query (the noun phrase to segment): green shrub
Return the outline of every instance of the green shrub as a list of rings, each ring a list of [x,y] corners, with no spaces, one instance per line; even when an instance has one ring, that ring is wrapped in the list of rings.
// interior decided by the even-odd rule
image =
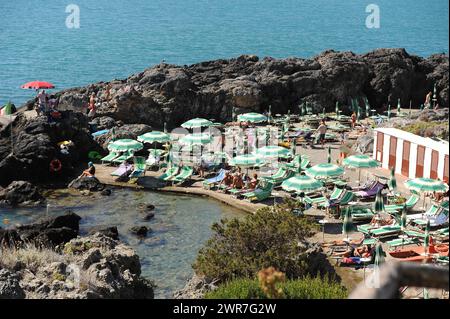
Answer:
[[[326,279],[306,277],[302,279],[288,280],[284,283],[280,283],[279,286],[281,288],[286,299],[342,299],[347,297],[347,292],[345,288],[337,283]],[[259,282],[255,279],[237,279],[228,282],[220,286],[215,290],[206,294],[205,299],[267,299],[260,287]]]
[[[302,277],[307,274],[308,267],[305,254],[305,246],[298,243],[305,243],[305,238],[312,236],[316,230],[314,221],[308,217],[298,217],[291,213],[296,204],[291,200],[282,205],[278,205],[274,208],[262,208],[252,215],[248,215],[243,219],[222,220],[212,226],[213,234],[211,238],[200,251],[193,266],[197,274],[202,275],[209,279],[216,279],[223,281],[241,277],[254,278],[257,272],[261,269],[272,266],[286,274],[286,278]]]
[[[420,136],[427,137],[438,137],[443,139],[448,140],[449,129],[448,124],[449,123],[435,122],[417,121],[413,123],[399,128],[403,130]]]

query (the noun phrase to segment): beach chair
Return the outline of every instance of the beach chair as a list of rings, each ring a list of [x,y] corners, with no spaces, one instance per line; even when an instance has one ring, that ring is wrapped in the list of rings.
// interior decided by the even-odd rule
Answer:
[[[119,167],[113,172],[109,175],[114,176],[121,176],[126,174],[127,176],[133,169],[133,165],[131,164],[125,163],[121,163]]]
[[[173,167],[169,167],[163,174],[158,177],[158,179],[163,180],[167,180],[171,178],[172,176],[176,176],[178,174],[179,168],[178,166],[171,166]]]
[[[357,222],[362,221],[371,220],[374,216],[375,215],[371,208],[370,208],[366,206],[361,206],[357,207],[353,206],[354,207],[347,207],[342,211],[350,210],[353,221]]]
[[[352,201],[354,197],[354,193],[352,191],[344,190],[344,191],[340,198],[339,199],[339,203],[341,206],[349,204]]]
[[[320,204],[325,205],[323,204],[328,202],[328,201],[326,197],[322,196],[315,197],[311,197],[307,195],[305,195],[303,201],[304,199],[304,202],[313,206],[317,206]]]
[[[392,249],[398,247],[402,247],[408,245],[417,244],[415,245],[420,245],[421,241],[417,238],[411,237],[405,239],[397,238],[390,241],[387,241],[386,243],[390,249]]]
[[[175,176],[170,177],[169,180],[174,184],[181,184],[188,180],[193,174],[194,173],[194,169],[191,167],[187,166],[183,166],[178,174]]]
[[[449,209],[449,200],[447,200],[443,201],[440,205],[440,207],[444,208]]]
[[[272,176],[268,176],[260,178],[264,180],[264,181],[273,183],[275,185],[281,184],[284,181],[294,176],[295,174],[296,173],[284,167],[282,167]]]
[[[375,228],[373,228],[373,226],[369,224],[364,224],[366,225],[358,225],[357,228],[358,231],[364,233],[364,234],[369,236],[381,238],[384,237],[392,237],[398,235],[402,230],[401,231],[401,226],[397,225],[388,225]]]
[[[129,151],[124,151],[120,156],[116,158],[111,161],[113,163],[121,163],[130,159],[133,157],[133,152]]]
[[[446,209],[440,208],[438,213],[432,216],[428,216],[424,218],[420,219],[415,219],[411,220],[412,223],[422,227],[426,226],[429,220],[431,227],[435,227],[443,225],[448,224],[449,218],[449,211]]]
[[[259,187],[253,191],[246,193],[242,194],[243,197],[251,202],[254,201],[258,202],[266,199],[270,197],[273,189],[274,184],[270,182],[266,182],[268,183],[265,183],[264,187],[259,188]]]
[[[345,190],[337,187],[335,187],[332,192],[330,196],[330,200],[333,201],[339,201],[339,198],[343,195],[344,191]],[[318,208],[324,208],[328,206],[328,202],[325,197],[325,200],[323,201],[316,200]]]
[[[440,213],[441,210],[443,210],[443,208],[440,208],[438,205],[434,204],[430,206],[427,211],[423,213],[413,214],[407,215],[407,219],[408,221],[420,219],[424,219],[435,216]]]
[[[129,176],[129,178],[136,178],[145,175],[146,167],[146,160],[144,157],[136,156],[138,157],[134,157],[134,169]]]
[[[408,211],[409,210],[413,208],[418,202],[419,200],[419,196],[412,194],[404,204],[389,205],[385,205],[385,211],[388,212],[394,212],[401,211],[405,205]]]
[[[378,192],[379,191],[384,189],[386,185],[381,183],[378,180],[373,187],[371,189],[367,190],[358,191],[354,193],[354,195],[362,199],[365,199],[375,197]]]
[[[119,157],[119,154],[115,152],[110,152],[109,154],[102,158],[101,157],[101,161],[102,163],[107,162],[111,163],[114,160]]]
[[[376,187],[375,186],[377,182],[376,180],[371,180],[367,181],[362,185],[354,187],[352,187],[352,191],[366,191],[374,187]]]
[[[207,179],[203,181],[203,187],[206,188],[210,188],[214,185],[221,182],[225,177],[225,175],[227,171],[223,169],[220,169],[217,175],[218,176],[212,177],[214,178]]]

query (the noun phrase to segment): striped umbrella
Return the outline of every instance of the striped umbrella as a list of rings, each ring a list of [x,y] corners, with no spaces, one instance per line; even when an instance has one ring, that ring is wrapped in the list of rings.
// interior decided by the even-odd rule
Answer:
[[[380,189],[377,193],[376,198],[374,204],[374,209],[375,213],[379,214],[384,212],[385,210],[384,204],[383,197],[381,193],[381,191]]]
[[[294,138],[291,143],[291,152],[292,156],[295,156],[296,154],[296,150],[297,142],[295,138]]]
[[[262,114],[253,112],[249,113],[247,113],[238,115],[238,121],[240,122],[244,122],[259,123],[267,121],[267,117]]]
[[[279,146],[272,145],[268,146],[267,146],[257,149],[256,154],[261,156],[264,158],[288,158],[292,156],[291,152],[287,149],[283,147]]]
[[[340,102],[336,101],[335,110],[336,116],[339,117],[339,103]]]
[[[8,102],[0,111],[0,115],[12,115],[13,113],[13,109],[12,104],[9,100]]]
[[[167,126],[166,122],[164,122],[163,131],[165,133],[167,133]]]
[[[254,167],[263,165],[264,163],[263,159],[259,156],[255,154],[246,154],[244,155],[240,155],[235,157],[230,160],[229,165],[233,166],[246,167]]]
[[[195,133],[193,134],[188,134],[182,137],[179,141],[180,144],[187,145],[203,145],[211,143],[212,139],[211,135],[204,133]]]
[[[206,119],[200,118],[194,118],[182,124],[181,126],[188,129],[195,128],[208,127],[213,125],[214,123]]]
[[[271,123],[272,115],[271,109],[271,105],[269,105],[268,110],[268,115],[267,119],[269,124]]]
[[[163,132],[157,131],[152,131],[139,136],[138,136],[137,140],[143,143],[162,143],[170,141],[170,136],[167,134]]]
[[[345,213],[344,218],[342,229],[342,233],[348,238],[349,233],[353,231],[354,227],[353,226],[352,213],[351,209],[347,209]]]
[[[344,169],[338,165],[329,163],[324,163],[326,164],[318,164],[310,168],[309,168],[305,171],[308,176],[321,179],[324,178],[336,177],[341,175],[344,173]]]
[[[323,185],[321,182],[308,176],[302,175],[298,176],[295,176],[288,179],[283,182],[281,186],[284,190],[289,191],[293,191],[298,193],[303,192],[313,191],[318,189],[322,187]]]
[[[372,158],[366,155],[353,155],[348,157],[343,160],[343,165],[348,167],[357,168],[359,169],[358,183],[360,181],[361,173],[361,169],[364,168],[371,168],[376,167],[380,165],[380,162],[379,162]]]
[[[397,117],[401,112],[401,101],[399,97],[397,107]]]
[[[394,192],[396,190],[397,186],[397,184],[395,176],[395,169],[393,166],[391,169],[391,173],[390,178],[388,182],[388,186],[391,191]]]
[[[418,192],[446,192],[448,189],[448,185],[441,181],[433,179],[427,178],[414,178],[416,179],[407,180],[409,181],[405,182],[405,186],[409,189]]]
[[[108,148],[111,151],[121,152],[128,151],[138,151],[142,149],[143,148],[143,144],[135,140],[129,139],[120,139],[113,142],[109,143]]]
[[[387,118],[390,119],[391,117],[391,107],[390,102],[388,105]]]
[[[364,100],[365,102],[365,107],[366,117],[369,117],[370,115],[370,105],[368,100],[366,96]]]

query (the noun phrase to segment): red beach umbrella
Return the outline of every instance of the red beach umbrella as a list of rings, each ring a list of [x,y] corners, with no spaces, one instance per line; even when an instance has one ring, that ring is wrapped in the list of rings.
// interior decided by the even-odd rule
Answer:
[[[20,87],[23,89],[33,89],[37,90],[42,89],[52,89],[56,87],[51,83],[50,82],[38,81],[33,81],[24,84]]]

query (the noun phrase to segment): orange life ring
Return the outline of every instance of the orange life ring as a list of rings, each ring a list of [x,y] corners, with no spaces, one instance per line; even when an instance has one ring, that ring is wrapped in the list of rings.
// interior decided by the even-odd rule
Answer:
[[[60,160],[58,159],[53,159],[50,163],[50,171],[53,172],[57,172],[61,170],[62,168],[62,164]]]

